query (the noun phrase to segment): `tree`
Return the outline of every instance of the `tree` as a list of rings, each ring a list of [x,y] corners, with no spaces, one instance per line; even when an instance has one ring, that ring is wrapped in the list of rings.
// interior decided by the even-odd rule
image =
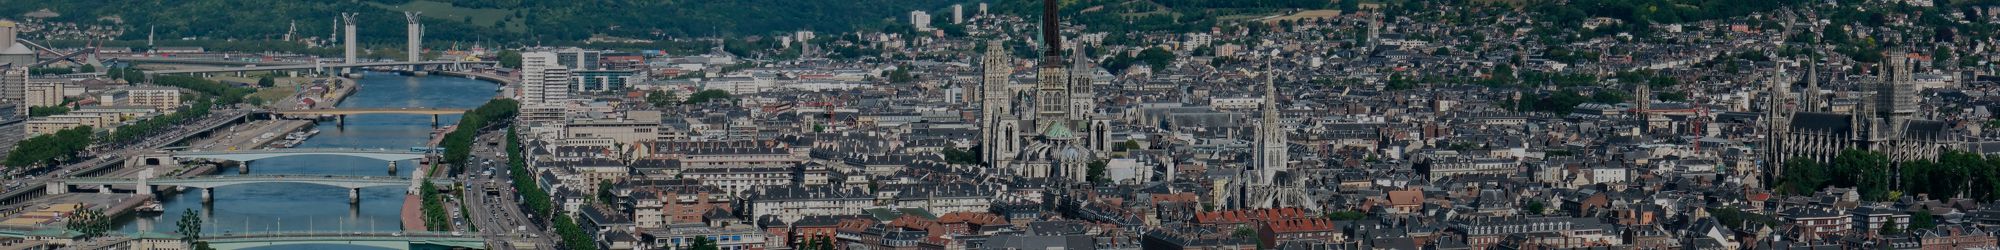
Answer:
[[[1893,235],[1898,234],[1902,231],[1897,228],[1897,224],[1893,221],[1885,221],[1882,225],[1878,233],[1881,235]]]
[[[1341,10],[1342,14],[1347,14],[1356,12],[1360,10],[1360,5],[1359,0],[1338,0],[1338,9]]]
[[[805,246],[800,249],[804,250],[834,250],[834,242],[827,237],[823,236],[817,236],[809,240]]]
[[[266,88],[275,86],[275,79],[270,76],[263,76],[257,81],[257,86],[262,87],[266,87]]]
[[[913,81],[917,78],[910,73],[905,65],[894,70],[884,73],[886,78],[887,78],[893,83],[908,83]]]
[[[1850,149],[1842,152],[1832,161],[1832,181],[1834,185],[1845,187],[1853,187],[1860,191],[1862,200],[1875,201],[1883,201],[1889,197],[1889,180],[1886,173],[1890,163],[1886,155],[1879,152]]]
[[[1102,184],[1111,182],[1106,175],[1107,167],[1107,162],[1102,160],[1098,160],[1089,163],[1087,168],[1086,179],[1094,183]]]
[[[694,250],[719,250],[719,248],[714,240],[710,239],[709,240],[709,236],[697,236],[692,238],[689,242],[689,249]]]
[[[612,180],[603,180],[598,184],[597,197],[599,201],[605,204],[615,204],[616,196],[613,190],[615,188],[615,184],[610,181]]]
[[[508,50],[500,52],[497,56],[502,67],[518,69],[522,67],[522,55],[517,51]]]
[[[1154,47],[1141,51],[1136,58],[1137,60],[1145,63],[1154,69],[1156,72],[1164,70],[1175,60],[1176,56],[1171,52],[1158,47]]]
[[[188,208],[183,212],[182,217],[176,224],[177,228],[176,233],[182,234],[181,239],[182,243],[192,244],[200,241],[200,237],[202,230],[202,219],[193,208]]]
[[[657,108],[662,108],[676,104],[679,102],[673,91],[665,90],[653,90],[644,97],[648,103]]]
[[[945,159],[948,163],[974,165],[983,165],[984,163],[980,156],[979,150],[983,150],[978,145],[972,148],[964,151],[954,147],[948,147],[944,149],[942,153]]]
[[[29,108],[30,117],[43,117],[55,115],[60,115],[68,113],[70,110],[65,106],[38,106]]]
[[[80,238],[87,240],[103,236],[107,232],[112,230],[111,221],[103,212],[101,208],[89,208],[75,211],[71,217],[66,220],[65,229],[80,233]]]
[[[78,72],[87,73],[92,73],[96,72],[96,67],[92,65],[86,64],[79,67],[78,68]]]
[[[1528,200],[1523,206],[1523,212],[1529,215],[1539,215],[1543,214],[1545,210],[1545,205],[1541,201],[1535,200]]]
[[[1936,225],[1935,217],[1927,211],[1920,211],[1911,213],[1910,224],[1908,229],[1913,230],[1926,230],[1933,229]]]
[[[1141,148],[1140,144],[1135,140],[1129,140],[1114,145],[1114,151],[1123,151],[1140,150]]]
[[[1795,195],[1800,195],[1809,194],[1817,191],[1828,180],[1820,164],[1810,158],[1800,157],[1796,157],[1784,163],[1783,175],[1781,181],[1780,192]]]
[[[1614,91],[1597,91],[1591,96],[1592,102],[1612,104],[1621,103],[1628,99],[1628,95]]]
[[[687,98],[685,103],[690,104],[696,104],[705,103],[714,100],[727,100],[732,98],[729,92],[723,90],[713,89],[708,90],[702,90],[691,95]]]

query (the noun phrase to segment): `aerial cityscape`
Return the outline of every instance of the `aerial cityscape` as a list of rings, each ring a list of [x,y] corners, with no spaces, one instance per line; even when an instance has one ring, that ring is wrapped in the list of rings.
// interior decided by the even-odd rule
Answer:
[[[701,1],[537,0],[167,1],[59,0],[0,2],[0,246],[0,250],[79,249],[660,249],[727,250],[1197,249],[2000,249],[2000,64],[2000,0],[707,0]]]

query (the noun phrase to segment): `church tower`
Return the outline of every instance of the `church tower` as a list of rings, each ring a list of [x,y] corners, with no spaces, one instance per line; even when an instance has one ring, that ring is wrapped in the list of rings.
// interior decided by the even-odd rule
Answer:
[[[1906,122],[1912,118],[1919,108],[1917,98],[1917,88],[1914,84],[1910,62],[1907,52],[1901,49],[1896,49],[1888,52],[1884,59],[1884,67],[1875,98],[1879,103],[1876,109],[1877,116],[1887,120],[1893,131],[1901,131],[1900,129]]]
[[[1077,121],[1084,121],[1089,119],[1095,108],[1095,97],[1093,85],[1093,68],[1083,50],[1082,42],[1078,42],[1072,50],[1070,58],[1070,70],[1068,74],[1070,81],[1068,88],[1071,92],[1070,97],[1070,120]]]
[[[1012,70],[1011,61],[1001,41],[996,40],[989,42],[981,62],[983,76],[979,93],[981,97],[981,142],[983,159],[992,166],[1006,166],[1019,147],[1018,120],[1010,119],[1013,106],[1012,99],[1014,94],[1008,87]]]

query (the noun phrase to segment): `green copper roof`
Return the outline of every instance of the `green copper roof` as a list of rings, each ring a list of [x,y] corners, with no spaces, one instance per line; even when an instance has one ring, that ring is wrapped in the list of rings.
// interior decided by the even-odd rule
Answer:
[[[1055,122],[1057,123],[1052,123],[1043,136],[1051,138],[1066,138],[1073,137],[1073,133],[1064,123],[1060,122]]]

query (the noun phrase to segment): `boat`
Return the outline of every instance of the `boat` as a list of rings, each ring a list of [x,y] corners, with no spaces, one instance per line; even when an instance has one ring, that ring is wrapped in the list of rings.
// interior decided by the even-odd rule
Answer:
[[[157,201],[153,200],[147,200],[147,201],[134,209],[135,212],[146,213],[159,213],[164,212],[164,206]]]

